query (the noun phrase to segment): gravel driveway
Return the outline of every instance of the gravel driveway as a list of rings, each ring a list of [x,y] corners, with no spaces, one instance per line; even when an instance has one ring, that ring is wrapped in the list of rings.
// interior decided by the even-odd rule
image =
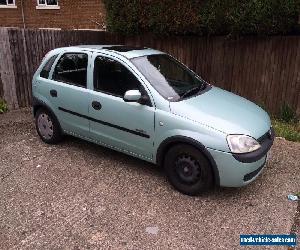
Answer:
[[[300,143],[294,143],[279,139],[275,140],[270,161],[262,175],[253,183],[246,187],[237,189],[217,188],[199,197],[189,197],[176,192],[166,181],[162,170],[150,164],[78,139],[67,137],[61,144],[54,146],[44,144],[38,137],[33,124],[30,110],[22,110],[0,115],[0,249],[166,249],[239,249],[239,234],[286,234],[297,231],[299,236],[300,219],[297,215],[297,202],[287,201],[287,194],[300,191]]]

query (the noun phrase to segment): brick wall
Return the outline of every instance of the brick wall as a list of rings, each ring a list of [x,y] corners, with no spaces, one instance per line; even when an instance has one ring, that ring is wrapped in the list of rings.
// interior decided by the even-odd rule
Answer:
[[[0,25],[2,26],[17,27],[21,27],[22,25],[22,14],[20,5],[19,0],[16,0],[17,4],[17,8],[0,8]]]
[[[23,6],[26,28],[50,28],[73,29],[103,29],[105,26],[105,10],[104,5],[101,0],[58,0],[59,9],[36,9],[37,4],[37,0],[23,0]],[[16,0],[17,8],[0,8],[0,26],[13,27],[23,27],[22,16],[21,0]]]

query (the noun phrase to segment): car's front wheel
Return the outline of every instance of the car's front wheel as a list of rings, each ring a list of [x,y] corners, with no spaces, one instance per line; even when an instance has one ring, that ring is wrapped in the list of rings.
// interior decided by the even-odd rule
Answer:
[[[192,146],[185,144],[178,144],[169,149],[165,157],[164,165],[167,176],[170,182],[176,189],[185,194],[190,195],[197,195],[208,189],[212,185],[213,181],[213,176],[212,169],[208,160],[199,150]]]
[[[35,116],[36,126],[37,131],[41,139],[45,142],[49,144],[55,144],[62,140],[62,135],[60,127],[58,122],[55,116],[50,112],[46,109],[42,108],[40,108],[37,112]]]

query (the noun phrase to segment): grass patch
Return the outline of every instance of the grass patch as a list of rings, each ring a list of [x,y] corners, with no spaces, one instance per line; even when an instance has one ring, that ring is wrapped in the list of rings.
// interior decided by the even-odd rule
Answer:
[[[277,119],[273,119],[272,122],[273,127],[275,131],[276,136],[278,137],[282,137],[290,141],[299,142],[300,142],[300,122],[298,121],[291,122],[287,122]]]
[[[0,114],[1,114],[8,111],[8,107],[5,101],[4,100],[0,98]]]

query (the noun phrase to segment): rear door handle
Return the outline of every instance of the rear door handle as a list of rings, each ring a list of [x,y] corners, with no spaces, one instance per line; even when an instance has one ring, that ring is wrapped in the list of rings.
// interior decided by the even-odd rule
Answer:
[[[103,106],[99,103],[101,102],[95,101],[92,102],[92,107],[96,110],[100,110],[102,107]]]
[[[57,97],[57,91],[55,90],[50,90],[50,95],[53,97]]]

